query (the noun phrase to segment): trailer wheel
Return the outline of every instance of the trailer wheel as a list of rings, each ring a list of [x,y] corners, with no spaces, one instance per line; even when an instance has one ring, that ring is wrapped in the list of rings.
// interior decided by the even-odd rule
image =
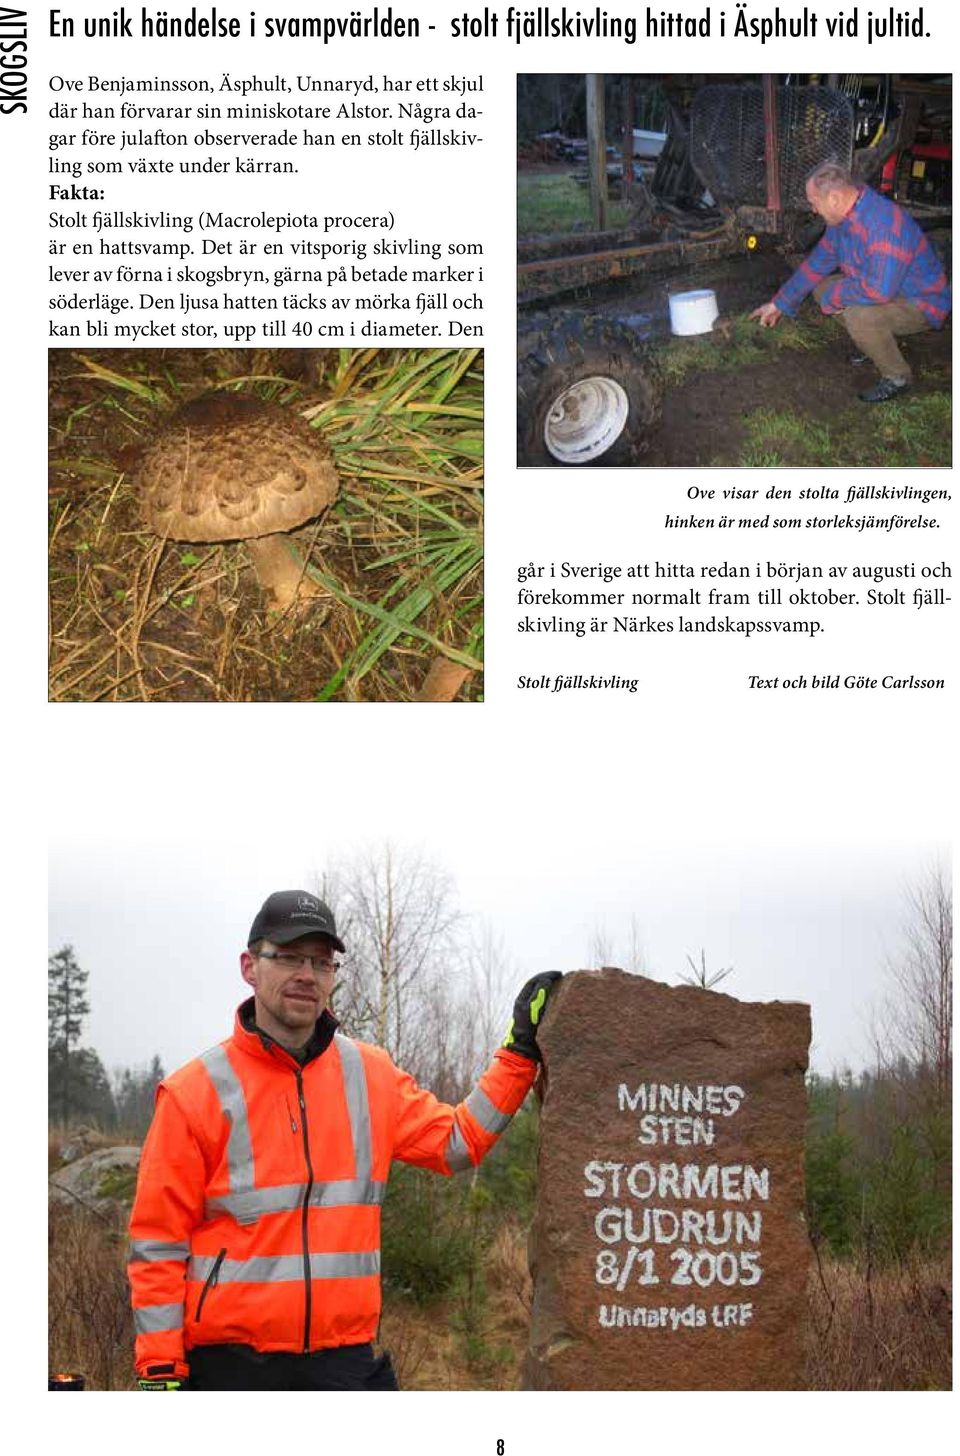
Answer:
[[[521,465],[627,465],[637,462],[648,448],[651,428],[659,418],[663,388],[652,350],[625,325],[599,316],[568,315],[521,335],[518,392],[518,460]]]

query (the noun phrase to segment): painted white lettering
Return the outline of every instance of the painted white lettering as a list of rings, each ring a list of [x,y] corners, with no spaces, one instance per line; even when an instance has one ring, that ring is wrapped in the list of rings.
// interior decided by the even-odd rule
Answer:
[[[642,1199],[649,1197],[653,1194],[657,1184],[657,1176],[652,1164],[643,1162],[633,1165],[627,1176],[627,1185],[630,1192],[635,1198]]]
[[[767,1200],[769,1196],[769,1169],[757,1169],[747,1164],[744,1170],[744,1198],[748,1199],[755,1196]]]
[[[607,1162],[591,1161],[584,1169],[585,1176],[589,1178],[592,1185],[591,1189],[584,1188],[584,1194],[588,1197],[600,1197],[609,1191],[615,1198],[620,1195],[620,1175],[625,1165],[617,1162]],[[601,1177],[602,1174],[610,1174],[610,1185],[608,1190],[607,1178]]]
[[[632,1090],[626,1083],[619,1083],[617,1090],[617,1107],[620,1112],[639,1113],[681,1113],[686,1114],[706,1112],[714,1116],[732,1116],[738,1111],[746,1094],[743,1088],[737,1085],[695,1084],[643,1084]]]
[[[652,1210],[654,1239],[655,1243],[670,1243],[675,1242],[679,1234],[680,1222],[678,1215],[671,1210],[661,1209]]]
[[[601,1174],[602,1165],[593,1160],[584,1167],[584,1175],[590,1186],[584,1188],[584,1196],[589,1197],[602,1197],[605,1191],[605,1180]]]

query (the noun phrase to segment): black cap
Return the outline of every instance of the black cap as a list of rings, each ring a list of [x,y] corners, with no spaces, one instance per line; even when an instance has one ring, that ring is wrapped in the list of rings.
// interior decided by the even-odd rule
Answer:
[[[311,936],[323,936],[330,940],[336,950],[345,954],[345,946],[337,935],[333,913],[327,905],[308,892],[294,890],[275,892],[268,897],[255,918],[248,937],[248,946],[259,940],[268,940],[277,945],[286,945],[300,938]]]

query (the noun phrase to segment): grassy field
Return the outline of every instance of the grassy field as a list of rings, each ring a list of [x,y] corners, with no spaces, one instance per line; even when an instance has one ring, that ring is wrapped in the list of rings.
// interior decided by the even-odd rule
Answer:
[[[756,410],[743,417],[746,439],[738,464],[746,467],[813,466],[945,466],[950,464],[951,400],[949,394],[937,393],[921,397],[909,397],[886,404],[879,422],[865,421],[861,409],[847,410],[827,424],[784,411]]]
[[[797,320],[785,319],[774,329],[763,329],[745,315],[722,320],[709,335],[664,340],[656,352],[667,390],[660,446],[665,458],[650,459],[651,464],[724,466],[833,468],[842,466],[933,467],[951,464],[951,411],[949,339],[928,335],[912,345],[917,375],[915,386],[902,398],[877,407],[860,403],[855,392],[877,377],[870,364],[857,371],[847,362],[851,346],[840,323],[807,310]]]
[[[525,237],[534,235],[588,230],[592,228],[589,190],[575,181],[571,175],[555,173],[519,173],[517,181],[518,236]],[[610,202],[608,206],[608,228],[615,229],[625,225],[629,217],[629,209],[623,202]]]
[[[784,319],[775,329],[764,329],[744,315],[724,322],[715,332],[690,337],[672,336],[664,341],[658,351],[658,359],[667,387],[677,386],[691,374],[698,372],[739,371],[751,365],[775,363],[781,351],[812,352],[825,347],[825,329],[805,320]]]

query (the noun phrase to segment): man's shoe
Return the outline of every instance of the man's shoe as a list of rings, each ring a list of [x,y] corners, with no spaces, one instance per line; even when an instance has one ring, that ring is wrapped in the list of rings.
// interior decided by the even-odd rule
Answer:
[[[909,387],[909,381],[890,377],[882,377],[875,385],[868,389],[859,393],[859,399],[864,402],[871,403],[879,403],[888,401],[904,393]]]
[[[868,361],[868,356],[864,353],[855,351],[848,354],[848,363],[853,366],[859,367]]]

